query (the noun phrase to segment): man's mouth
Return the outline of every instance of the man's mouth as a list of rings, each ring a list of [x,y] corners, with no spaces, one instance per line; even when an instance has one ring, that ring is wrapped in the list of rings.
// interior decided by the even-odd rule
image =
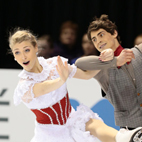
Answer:
[[[103,44],[98,48],[102,49],[106,44],[107,43]]]
[[[31,62],[29,61],[25,62],[22,63],[25,65],[27,65]]]

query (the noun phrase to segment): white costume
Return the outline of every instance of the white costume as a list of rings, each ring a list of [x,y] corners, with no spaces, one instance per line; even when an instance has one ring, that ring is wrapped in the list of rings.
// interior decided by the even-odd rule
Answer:
[[[50,59],[45,59],[42,57],[38,57],[39,62],[43,69],[41,73],[36,73],[28,72],[24,70],[19,74],[20,80],[15,90],[14,98],[14,102],[16,106],[17,105],[21,102],[22,102],[30,109],[35,113],[36,117],[36,121],[35,134],[31,142],[93,142],[98,139],[97,138],[91,135],[89,131],[85,131],[85,123],[91,118],[99,119],[102,120],[98,115],[94,113],[87,107],[83,105],[78,106],[77,111],[76,111],[72,108],[69,101],[66,83],[65,83],[58,89],[47,94],[34,98],[33,89],[34,84],[37,83],[47,80],[51,80],[55,79],[59,77],[58,73],[56,70],[57,61],[57,57],[49,58]],[[72,78],[76,72],[76,66],[74,65],[67,65],[71,67],[70,68],[69,74],[69,78]],[[68,59],[66,59],[61,57],[61,58],[63,62]]]

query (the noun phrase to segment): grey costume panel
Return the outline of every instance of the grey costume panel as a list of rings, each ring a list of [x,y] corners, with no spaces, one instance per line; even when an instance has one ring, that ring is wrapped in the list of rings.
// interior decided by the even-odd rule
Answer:
[[[113,66],[111,61],[109,69],[108,66],[106,68],[106,63],[102,68],[100,72],[94,77],[99,83],[106,94],[106,96],[105,96],[113,106],[115,110],[115,119],[116,125],[121,126],[127,126],[133,128],[135,128],[139,126],[142,126],[142,53],[137,49],[142,49],[142,45],[140,48],[132,48],[133,51],[135,56],[135,60],[134,58],[129,65],[126,64],[122,66],[122,67],[118,69],[113,63]],[[83,62],[80,60],[77,61],[76,64],[79,68],[87,70],[86,65],[91,65],[91,64],[86,62],[91,62],[91,59],[87,59],[84,65],[85,67],[83,68]],[[90,68],[95,70],[97,65],[94,64],[94,69],[92,65]]]

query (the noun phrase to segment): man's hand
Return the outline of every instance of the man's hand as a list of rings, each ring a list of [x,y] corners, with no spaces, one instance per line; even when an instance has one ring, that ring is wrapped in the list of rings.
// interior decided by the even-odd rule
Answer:
[[[131,58],[135,59],[133,51],[130,49],[123,49],[119,56],[117,58],[117,66],[121,66],[125,64],[127,62],[129,62],[133,59]]]

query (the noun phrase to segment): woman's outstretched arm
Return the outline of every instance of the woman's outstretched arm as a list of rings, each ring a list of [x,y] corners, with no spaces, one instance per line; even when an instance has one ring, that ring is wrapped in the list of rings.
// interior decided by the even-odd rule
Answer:
[[[69,73],[68,69],[68,65],[66,61],[65,60],[65,64],[64,65],[60,57],[58,55],[57,60],[57,64],[56,68],[58,73],[60,77],[56,79],[52,80],[47,80],[40,83],[36,83],[33,88],[34,97],[37,97],[48,93],[57,89],[63,85],[66,81],[68,77]]]

